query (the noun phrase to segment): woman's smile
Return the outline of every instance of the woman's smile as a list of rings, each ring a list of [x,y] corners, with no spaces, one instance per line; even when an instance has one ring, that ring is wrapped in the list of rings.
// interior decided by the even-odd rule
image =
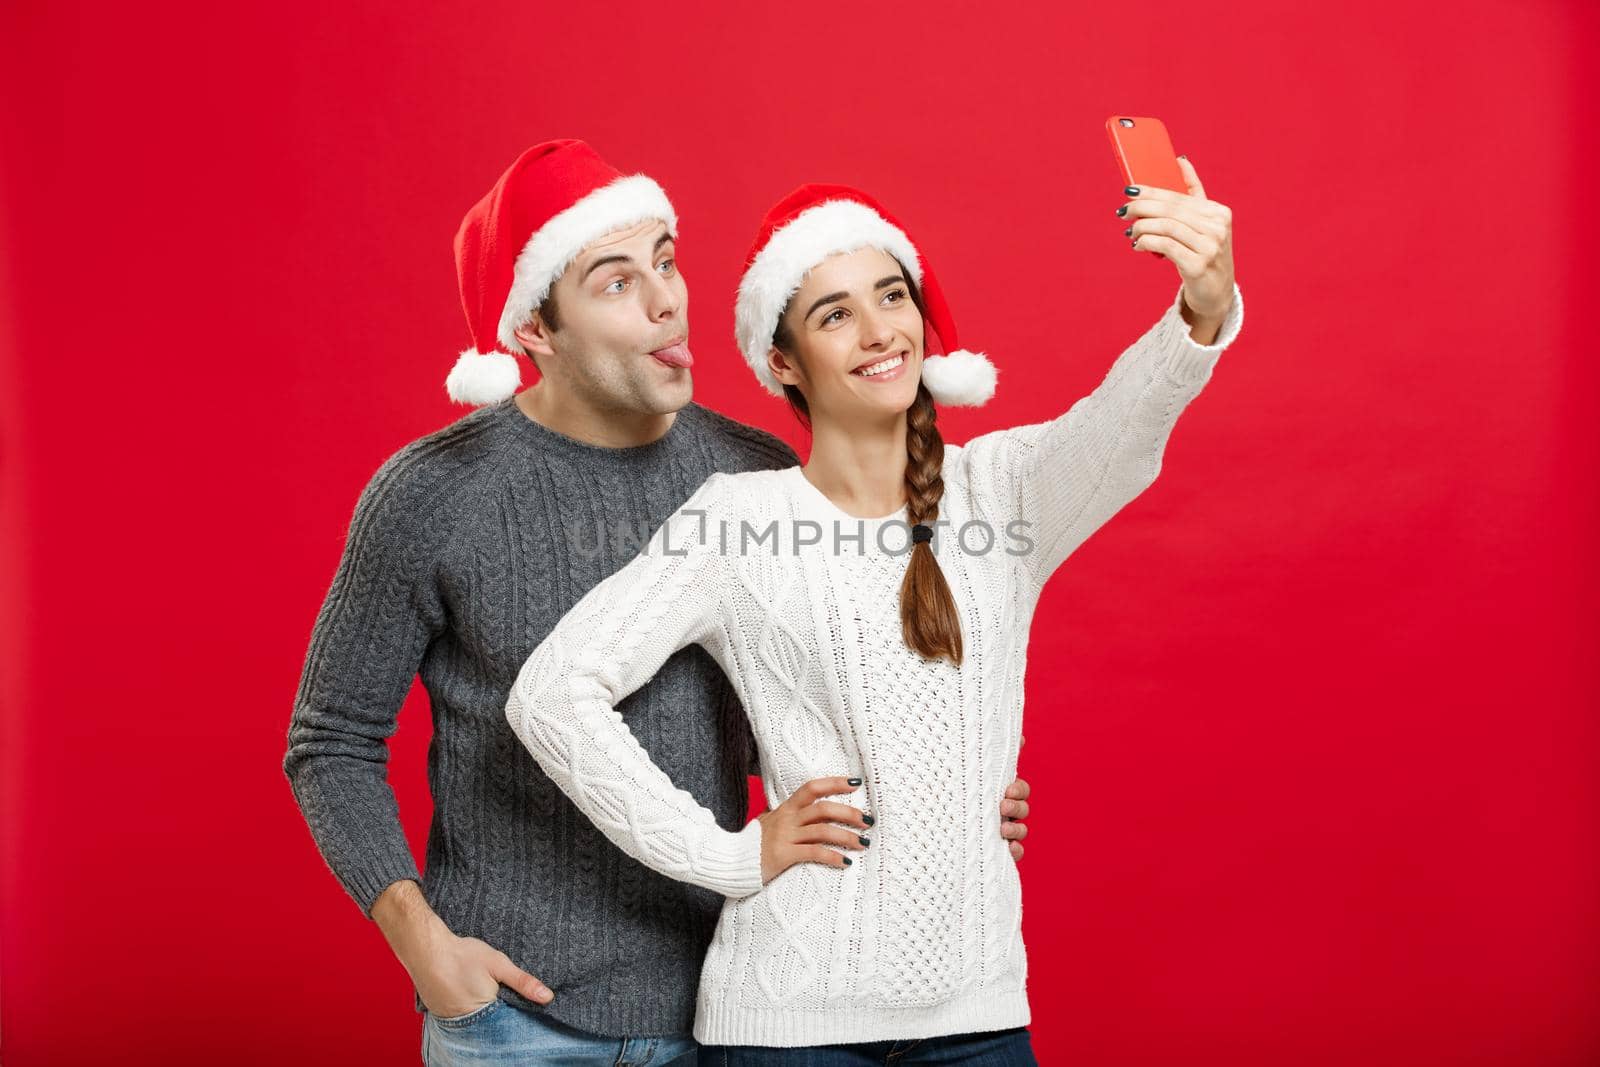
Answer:
[[[884,382],[897,380],[904,375],[908,354],[903,351],[855,369],[850,372],[854,376],[863,377],[873,381]]]

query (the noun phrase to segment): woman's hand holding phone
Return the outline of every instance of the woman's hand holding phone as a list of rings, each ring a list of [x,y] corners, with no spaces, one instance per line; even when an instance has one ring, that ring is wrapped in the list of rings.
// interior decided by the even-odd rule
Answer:
[[[1118,216],[1135,220],[1124,232],[1132,239],[1131,248],[1158,254],[1173,264],[1182,278],[1184,303],[1198,320],[1220,322],[1230,308],[1235,277],[1231,240],[1233,214],[1228,206],[1208,198],[1194,166],[1181,155],[1177,159],[1187,189],[1186,193],[1157,187],[1125,186],[1123,194],[1133,198],[1116,210]]]

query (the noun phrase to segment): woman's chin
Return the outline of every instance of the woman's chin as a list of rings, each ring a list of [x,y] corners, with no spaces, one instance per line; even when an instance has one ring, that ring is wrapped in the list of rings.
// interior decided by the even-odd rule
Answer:
[[[868,391],[858,390],[858,410],[869,416],[891,416],[903,414],[912,407],[916,399],[917,392],[915,388],[877,386]]]

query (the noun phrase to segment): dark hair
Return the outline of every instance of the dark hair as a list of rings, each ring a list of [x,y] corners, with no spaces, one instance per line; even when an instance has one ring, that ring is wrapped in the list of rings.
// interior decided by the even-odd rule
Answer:
[[[552,286],[551,291],[537,309],[537,313],[546,326],[552,331],[556,331],[560,329],[555,293]]]
[[[900,591],[902,635],[907,646],[929,659],[945,658],[959,666],[964,656],[959,612],[930,542],[914,543]],[[942,469],[944,445],[936,425],[937,411],[926,385],[919,383],[916,399],[907,412],[907,463],[905,477],[909,524],[931,524],[937,519],[943,491]],[[803,393],[793,385],[784,384],[785,397],[798,420],[809,431],[811,427],[809,409]],[[786,306],[774,330],[773,345],[788,354],[794,353],[793,336],[785,322]],[[919,288],[901,264],[902,276],[913,301],[926,322],[926,312]]]
[[[537,314],[548,329],[554,332],[560,328],[555,294],[553,288],[536,310]],[[518,349],[538,368],[537,358],[526,347],[519,342]]]

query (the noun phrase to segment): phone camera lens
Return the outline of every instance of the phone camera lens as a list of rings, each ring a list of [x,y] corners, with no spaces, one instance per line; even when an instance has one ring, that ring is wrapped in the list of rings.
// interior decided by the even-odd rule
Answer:
[[[1134,120],[1127,118],[1119,118],[1119,124],[1124,127],[1130,127],[1134,126]]]

